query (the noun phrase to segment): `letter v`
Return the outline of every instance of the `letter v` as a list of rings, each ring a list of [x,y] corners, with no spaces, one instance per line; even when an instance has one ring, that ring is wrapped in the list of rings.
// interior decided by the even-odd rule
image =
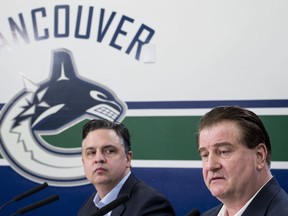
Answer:
[[[97,40],[98,42],[102,42],[103,39],[107,31],[113,20],[115,16],[116,12],[112,12],[107,23],[104,28],[103,30],[103,23],[105,11],[105,9],[101,9],[99,25],[98,31],[98,35]]]

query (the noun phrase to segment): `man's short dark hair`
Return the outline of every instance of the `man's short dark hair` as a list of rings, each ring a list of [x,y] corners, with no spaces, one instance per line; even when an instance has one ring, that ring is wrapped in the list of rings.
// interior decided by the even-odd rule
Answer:
[[[114,122],[104,119],[93,119],[88,122],[83,126],[82,135],[82,139],[84,140],[88,134],[90,132],[99,129],[110,129],[114,130],[119,137],[122,138],[124,146],[125,151],[126,155],[131,149],[130,134],[127,128],[122,123]]]
[[[265,144],[268,152],[266,162],[270,167],[271,161],[271,145],[269,136],[261,119],[253,112],[247,109],[236,106],[220,106],[222,107],[217,107],[213,109],[207,113],[201,118],[198,131],[197,140],[198,145],[199,143],[199,132],[203,129],[214,125],[220,122],[227,121],[235,122],[239,127],[241,131],[241,141],[248,147],[246,148],[252,149],[256,147],[261,143]]]

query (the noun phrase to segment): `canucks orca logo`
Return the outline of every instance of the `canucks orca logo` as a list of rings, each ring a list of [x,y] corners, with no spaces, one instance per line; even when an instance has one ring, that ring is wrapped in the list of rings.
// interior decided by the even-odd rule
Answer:
[[[0,147],[1,153],[8,161],[13,169],[24,177],[36,182],[40,182],[47,181],[50,185],[59,186],[71,186],[88,184],[83,170],[81,158],[81,147],[65,148],[49,144],[43,137],[49,135],[56,135],[76,125],[85,120],[95,118],[103,118],[115,121],[120,121],[124,118],[126,110],[126,105],[116,97],[112,91],[98,83],[86,80],[78,75],[73,59],[72,54],[67,50],[61,49],[53,52],[53,58],[51,74],[49,79],[38,85],[25,78],[25,89],[8,104],[5,105],[0,118],[1,126],[0,130],[1,134],[1,140]]]

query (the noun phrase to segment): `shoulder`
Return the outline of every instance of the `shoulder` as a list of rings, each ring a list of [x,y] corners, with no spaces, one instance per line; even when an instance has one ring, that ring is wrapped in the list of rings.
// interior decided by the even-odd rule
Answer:
[[[162,199],[166,199],[166,197],[160,192],[151,186],[147,184],[143,181],[138,179],[132,174],[131,175],[126,182],[129,187],[130,184],[130,195],[134,197],[139,195],[140,196],[145,199],[157,198]],[[126,185],[122,186],[125,187],[125,186]]]
[[[280,189],[280,190],[274,197],[269,205],[268,211],[269,215],[285,216],[288,215],[288,194],[282,189]]]
[[[256,196],[252,201],[245,211],[243,215],[256,215],[256,211],[258,215],[271,215],[284,216],[288,215],[288,196],[286,192],[282,189],[275,177],[273,177],[259,192]]]
[[[141,180],[137,179],[132,173],[123,186],[119,194],[120,195],[129,194],[129,199],[125,204],[127,208],[124,215],[149,215],[170,216],[175,215],[173,208],[171,204],[167,198],[161,193]]]
[[[270,200],[269,205],[271,208],[271,205],[280,207],[280,205],[284,207],[285,206],[287,210],[288,208],[288,194],[283,190],[278,182],[274,176],[264,187],[259,193],[259,197],[260,196],[266,200]]]

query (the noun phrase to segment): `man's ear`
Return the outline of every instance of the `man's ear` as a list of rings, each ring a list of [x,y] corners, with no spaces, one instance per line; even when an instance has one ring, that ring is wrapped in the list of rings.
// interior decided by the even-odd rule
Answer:
[[[132,151],[130,151],[126,154],[127,164],[128,162],[131,167],[131,163],[133,155]]]
[[[267,148],[265,144],[261,143],[256,147],[257,166],[257,169],[260,170],[265,166],[267,157]]]

